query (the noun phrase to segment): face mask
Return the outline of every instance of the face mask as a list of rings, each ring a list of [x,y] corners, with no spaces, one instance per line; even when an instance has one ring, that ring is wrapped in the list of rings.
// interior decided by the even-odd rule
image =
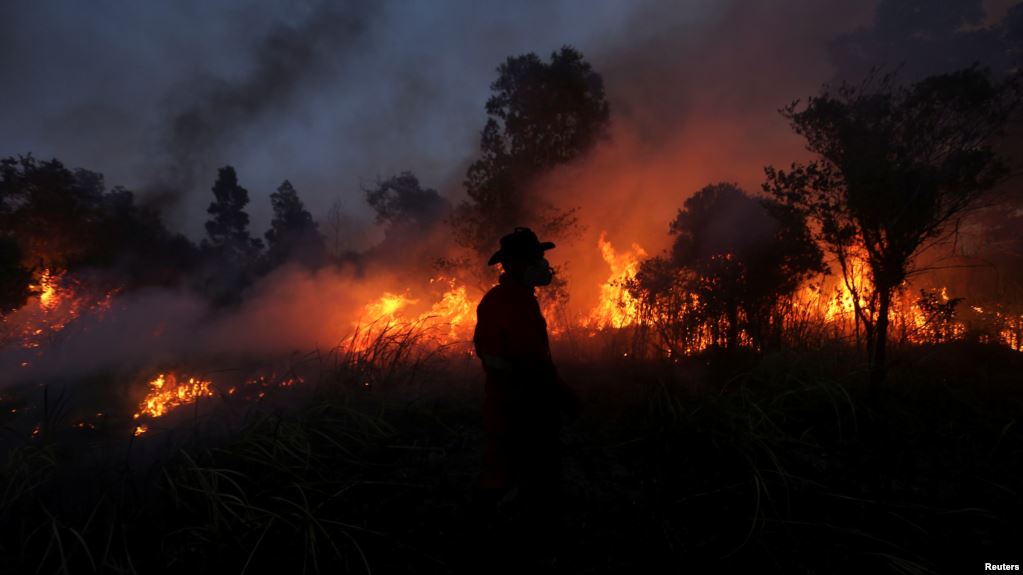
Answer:
[[[523,279],[526,284],[534,287],[541,286],[547,286],[552,282],[553,276],[553,272],[548,261],[544,258],[540,258],[525,268]]]

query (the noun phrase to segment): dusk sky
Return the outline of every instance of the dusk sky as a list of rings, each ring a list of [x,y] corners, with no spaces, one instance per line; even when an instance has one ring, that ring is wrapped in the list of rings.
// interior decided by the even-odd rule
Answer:
[[[171,226],[198,237],[217,166],[234,164],[253,201],[250,207],[256,229],[266,226],[269,208],[265,198],[285,177],[292,181],[317,219],[338,198],[352,217],[369,219],[360,187],[403,170],[412,170],[427,185],[457,201],[466,166],[475,154],[485,117],[483,108],[498,65],[507,57],[533,51],[544,58],[564,44],[576,46],[604,77],[612,110],[613,136],[630,141],[632,159],[649,149],[664,157],[652,160],[691,174],[691,187],[712,179],[731,179],[755,190],[764,163],[787,161],[801,146],[776,111],[788,101],[808,95],[855,62],[839,39],[874,38],[882,56],[887,37],[911,37],[912,26],[942,26],[934,17],[879,10],[873,2],[799,0],[639,2],[585,1],[546,3],[253,1],[234,3],[193,0],[160,3],[105,0],[87,3],[72,1],[6,2],[0,9],[0,76],[4,81],[0,121],[0,157],[29,153],[106,174],[107,186],[122,185],[162,204]],[[1011,3],[938,2],[944,11],[979,28],[998,21]],[[943,51],[932,45],[920,59],[939,62]],[[641,192],[675,196],[681,192],[647,188]]]

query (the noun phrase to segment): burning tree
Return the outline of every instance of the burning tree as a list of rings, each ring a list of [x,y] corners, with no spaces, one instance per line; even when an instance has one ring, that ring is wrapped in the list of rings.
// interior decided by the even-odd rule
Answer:
[[[155,208],[137,205],[133,192],[120,187],[107,190],[102,174],[82,169],[70,170],[56,159],[42,162],[29,155],[0,160],[0,228],[6,236],[17,243],[21,267],[30,269],[37,276],[47,270],[53,273],[78,270],[86,267],[107,269],[116,267],[135,284],[167,283],[177,278],[193,264],[195,247],[184,236],[168,231]]]
[[[765,343],[772,326],[780,326],[780,320],[775,313],[778,301],[783,295],[791,293],[810,275],[822,271],[822,254],[813,242],[804,220],[796,214],[775,203],[752,198],[734,184],[720,183],[705,187],[687,200],[669,229],[675,237],[670,260],[677,266],[690,269],[695,275],[691,287],[705,303],[710,314],[724,318],[726,333],[726,346],[732,350],[739,345],[740,331],[744,331],[759,347]]]
[[[688,315],[700,328],[682,330],[688,333],[709,336],[709,340],[734,350],[743,340],[759,348],[780,341],[782,323],[780,301],[782,297],[795,291],[808,276],[823,271],[822,254],[813,241],[804,219],[797,213],[774,202],[751,197],[733,183],[719,183],[706,186],[688,199],[670,225],[670,233],[675,237],[670,253],[662,260],[645,265],[638,277],[640,290],[670,303],[668,309]],[[689,292],[689,302],[665,293],[678,290]],[[680,316],[670,321],[684,321]]]
[[[93,254],[97,236],[101,231],[99,213],[104,197],[103,179],[101,175],[87,170],[71,170],[55,159],[41,163],[30,155],[18,158],[5,158],[0,166],[0,201],[3,205],[3,228],[16,238],[27,266],[39,268],[66,269]]]
[[[764,188],[782,203],[802,213],[816,225],[817,237],[836,259],[847,286],[854,286],[853,262],[859,257],[866,261],[870,282],[861,282],[852,295],[856,315],[864,329],[873,383],[885,380],[889,316],[894,293],[913,271],[915,258],[926,246],[941,239],[951,224],[1008,172],[991,148],[1017,100],[1014,83],[993,83],[985,72],[971,68],[928,78],[907,87],[896,86],[890,76],[856,86],[844,84],[836,90],[825,86],[801,108],[797,100],[780,111],[797,134],[804,137],[816,158],[805,164],[794,163],[788,171],[767,167]]]
[[[922,324],[920,328],[925,341],[939,343],[953,340],[963,335],[964,329],[961,323],[956,320],[956,308],[965,298],[949,298],[946,290],[932,290],[921,289],[919,298],[916,302],[922,316]]]

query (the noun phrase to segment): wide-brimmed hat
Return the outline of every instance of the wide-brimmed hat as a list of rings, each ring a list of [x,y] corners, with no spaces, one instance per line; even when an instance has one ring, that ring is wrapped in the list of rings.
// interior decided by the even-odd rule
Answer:
[[[542,256],[543,252],[555,247],[554,242],[540,242],[536,234],[528,228],[522,227],[516,227],[512,233],[500,238],[500,249],[492,255],[488,262],[488,266],[508,260],[509,258],[522,257]]]

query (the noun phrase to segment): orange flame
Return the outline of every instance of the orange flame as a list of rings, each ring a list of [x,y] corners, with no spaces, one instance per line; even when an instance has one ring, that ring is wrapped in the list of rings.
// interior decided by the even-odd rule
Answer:
[[[413,311],[422,300],[411,297],[407,292],[402,294],[386,292],[377,300],[364,306],[361,318],[351,324],[356,331],[348,347],[355,351],[363,351],[376,336],[394,329],[415,328],[429,334],[433,342],[442,345],[467,340],[474,314],[474,305],[468,296],[466,286],[458,284],[454,278],[430,278],[430,284],[446,283],[447,287],[437,301],[427,310],[417,313]]]
[[[45,269],[41,274],[38,286],[33,286],[39,290],[39,303],[41,308],[45,310],[50,310],[56,307],[58,303],[57,284],[59,277],[55,277],[49,269]]]
[[[644,249],[634,242],[629,251],[617,252],[606,236],[606,232],[602,231],[598,243],[603,259],[611,269],[611,274],[601,286],[600,300],[583,322],[585,326],[597,328],[622,328],[633,324],[638,320],[639,312],[637,300],[630,294],[626,287],[627,282],[635,278],[640,262],[648,256]]]
[[[210,397],[214,395],[211,387],[212,381],[193,377],[186,380],[171,373],[169,374],[160,374],[148,383],[150,389],[146,396],[140,404],[138,410],[134,415],[135,420],[144,415],[151,417],[160,417],[177,407],[195,402],[202,397]]]

